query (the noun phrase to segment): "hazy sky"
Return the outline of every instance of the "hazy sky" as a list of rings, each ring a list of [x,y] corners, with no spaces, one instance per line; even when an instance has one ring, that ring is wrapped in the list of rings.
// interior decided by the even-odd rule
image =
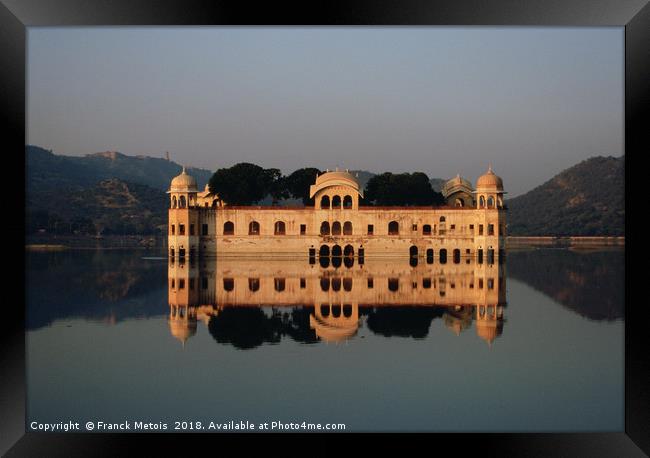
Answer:
[[[526,192],[571,165],[594,155],[623,155],[624,31],[622,27],[587,28],[459,27],[266,28],[154,27],[28,28],[28,142],[69,156],[109,150],[160,157],[168,150],[173,161],[212,170],[245,161],[290,172],[302,167],[365,169],[374,172],[424,171],[431,177],[449,178],[459,173],[474,182],[490,162],[511,196]]]

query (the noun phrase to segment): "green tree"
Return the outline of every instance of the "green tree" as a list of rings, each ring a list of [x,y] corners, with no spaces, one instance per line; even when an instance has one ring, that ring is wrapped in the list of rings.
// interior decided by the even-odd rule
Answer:
[[[302,199],[304,205],[308,205],[312,202],[309,196],[309,191],[310,185],[314,184],[317,175],[322,172],[316,168],[301,168],[288,175],[284,180],[285,188],[292,197],[298,199]]]
[[[280,170],[275,168],[264,169],[264,187],[267,189],[273,200],[273,205],[277,205],[279,200],[288,198],[290,194],[286,187],[285,179]]]
[[[435,205],[440,205],[444,203],[444,199],[440,193],[434,191],[427,175],[421,172],[396,174],[387,172],[379,175],[376,175],[369,180],[366,186],[365,195],[365,200],[367,204],[391,206],[399,205],[403,206],[422,205],[420,206]]]
[[[229,168],[222,168],[217,170],[212,176],[209,181],[209,188],[211,192],[216,193],[229,205],[249,205],[261,200],[270,192],[273,181],[274,174],[265,170],[261,167],[250,163],[239,163]]]

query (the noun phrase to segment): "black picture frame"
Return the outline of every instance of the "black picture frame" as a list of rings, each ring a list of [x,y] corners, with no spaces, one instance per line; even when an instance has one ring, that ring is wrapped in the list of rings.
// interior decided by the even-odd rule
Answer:
[[[625,151],[628,163],[626,170],[626,206],[631,207],[631,176],[641,154],[649,151],[647,126],[644,122],[650,106],[650,7],[645,0],[492,0],[403,1],[391,3],[349,1],[339,2],[303,2],[301,8],[287,7],[270,2],[254,4],[199,0],[144,0],[140,1],[70,0],[3,0],[0,4],[0,92],[3,96],[2,119],[5,130],[4,143],[5,177],[4,210],[10,212],[3,223],[9,242],[4,245],[5,266],[9,266],[5,286],[24,285],[24,232],[24,202],[17,196],[25,187],[24,176],[17,172],[24,169],[26,102],[26,26],[172,25],[363,25],[620,26],[625,27]],[[633,287],[644,282],[634,282],[628,264],[636,236],[626,208],[625,411],[625,432],[581,434],[439,434],[424,439],[424,445],[456,449],[461,445],[463,453],[477,452],[510,456],[643,456],[650,453],[650,414],[648,365],[647,305],[634,300]],[[56,434],[25,432],[25,348],[24,289],[18,287],[16,297],[11,300],[5,294],[3,304],[3,326],[0,367],[0,452],[12,456],[106,456],[132,454],[135,445],[170,450],[174,447],[188,445],[173,434]],[[184,435],[181,439],[197,440],[195,435]],[[328,446],[319,439],[318,448],[324,450]],[[389,443],[401,451],[401,441]],[[246,452],[248,435],[244,439],[242,452]],[[215,436],[203,435],[211,441]],[[328,442],[336,446],[339,440]],[[632,155],[633,167],[628,166]]]

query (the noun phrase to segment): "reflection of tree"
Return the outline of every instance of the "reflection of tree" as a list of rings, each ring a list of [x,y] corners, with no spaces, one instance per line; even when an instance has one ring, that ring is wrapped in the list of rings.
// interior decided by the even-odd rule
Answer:
[[[282,322],[281,317],[275,309],[269,318],[260,307],[226,307],[216,316],[211,317],[208,326],[209,332],[218,343],[231,344],[238,349],[249,349],[257,347],[266,342],[271,343],[279,343],[282,335]]]
[[[209,332],[218,343],[230,344],[239,349],[250,349],[260,346],[265,343],[279,343],[282,337],[286,336],[297,342],[308,343],[314,343],[318,341],[315,332],[309,327],[309,317],[313,312],[313,307],[293,307],[290,312],[284,310],[272,309],[271,316],[266,315],[261,307],[224,307],[219,314],[211,317],[208,326]]]
[[[290,314],[286,312],[283,313],[283,333],[290,337],[295,341],[309,344],[318,342],[318,339],[314,330],[310,326],[310,315],[314,313],[314,307],[300,307],[292,309]]]
[[[612,320],[624,317],[624,252],[619,250],[592,252],[576,252],[568,250],[543,250],[509,252],[507,262],[509,275],[548,295],[566,307],[585,317],[595,320]]]
[[[369,329],[375,333],[387,337],[391,337],[396,336],[401,337],[424,338],[427,336],[432,320],[437,317],[441,317],[444,309],[436,307],[406,306],[400,306],[398,307],[377,307],[367,312],[368,317],[366,322]]]

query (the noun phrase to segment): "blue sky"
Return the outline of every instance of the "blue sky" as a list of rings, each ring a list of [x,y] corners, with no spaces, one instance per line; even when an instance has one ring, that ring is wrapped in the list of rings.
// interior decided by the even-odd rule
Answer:
[[[28,142],[64,154],[77,155],[108,150],[162,157],[168,150],[174,161],[212,170],[245,161],[290,172],[301,167],[366,169],[375,172],[423,171],[431,177],[449,178],[459,172],[473,182],[491,163],[512,196],[531,190],[562,170],[594,155],[623,155],[624,31],[622,27],[581,28],[475,27],[354,27],[338,28],[144,27],[28,28]]]

